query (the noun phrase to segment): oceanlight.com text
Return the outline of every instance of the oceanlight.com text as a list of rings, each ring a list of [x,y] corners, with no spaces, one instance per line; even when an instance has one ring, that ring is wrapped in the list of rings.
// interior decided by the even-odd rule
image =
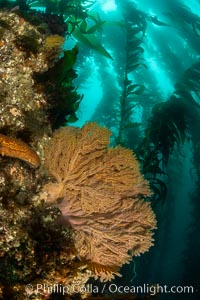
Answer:
[[[160,294],[193,294],[194,292],[194,287],[192,286],[172,286],[155,284],[155,285],[146,284],[135,286],[122,286],[114,284],[109,284],[108,287],[109,292],[113,294],[117,293],[126,294],[126,293],[133,294],[147,294],[151,295]]]

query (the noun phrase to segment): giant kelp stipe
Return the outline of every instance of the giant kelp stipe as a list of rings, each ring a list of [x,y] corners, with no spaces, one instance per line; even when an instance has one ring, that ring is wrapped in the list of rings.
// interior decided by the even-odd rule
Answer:
[[[0,0],[0,226],[0,299],[154,299],[199,299],[200,293],[199,279],[200,259],[199,182],[200,120],[200,3],[196,0],[151,0]]]

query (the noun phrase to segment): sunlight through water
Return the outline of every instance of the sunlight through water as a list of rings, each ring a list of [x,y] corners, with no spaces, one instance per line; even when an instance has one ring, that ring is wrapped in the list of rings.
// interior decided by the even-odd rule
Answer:
[[[104,12],[106,12],[115,11],[117,8],[115,1],[116,0],[104,0],[102,1],[101,2],[101,7]]]

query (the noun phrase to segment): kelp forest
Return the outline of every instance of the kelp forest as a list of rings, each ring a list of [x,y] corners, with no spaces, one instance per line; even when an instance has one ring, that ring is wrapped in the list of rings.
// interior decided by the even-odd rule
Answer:
[[[68,299],[108,300],[139,299],[199,299],[200,241],[200,124],[200,4],[198,0],[151,0],[0,0],[0,253],[0,299]]]

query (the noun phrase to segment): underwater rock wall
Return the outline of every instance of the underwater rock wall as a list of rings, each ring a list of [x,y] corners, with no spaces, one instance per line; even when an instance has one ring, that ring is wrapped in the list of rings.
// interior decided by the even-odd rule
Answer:
[[[1,52],[0,81],[0,109],[1,113],[0,128],[8,134],[15,136],[21,136],[32,142],[34,146],[38,149],[37,141],[49,133],[45,111],[47,104],[44,93],[41,92],[35,84],[33,77],[35,72],[45,72],[48,68],[48,61],[46,53],[45,42],[46,37],[38,31],[36,27],[27,22],[21,17],[13,13],[5,12],[0,12],[0,35],[1,41],[0,48]]]
[[[78,274],[79,262],[73,266],[74,251],[70,229],[55,224],[55,220],[60,213],[57,209],[50,207],[35,197],[42,184],[47,180],[47,176],[42,166],[42,162],[44,158],[44,150],[52,131],[48,112],[49,106],[47,93],[45,93],[44,82],[38,82],[34,76],[46,72],[58,62],[58,55],[63,38],[58,36],[53,40],[50,30],[39,30],[38,27],[32,25],[19,15],[8,11],[0,11],[0,133],[0,166],[0,267],[1,271],[0,278],[0,299],[27,299],[26,283],[34,286],[38,283],[48,284],[54,280],[60,283],[64,277],[66,285],[77,282],[83,286],[89,277],[86,271]],[[33,299],[43,299],[45,292],[38,295],[33,289],[29,291]]]

